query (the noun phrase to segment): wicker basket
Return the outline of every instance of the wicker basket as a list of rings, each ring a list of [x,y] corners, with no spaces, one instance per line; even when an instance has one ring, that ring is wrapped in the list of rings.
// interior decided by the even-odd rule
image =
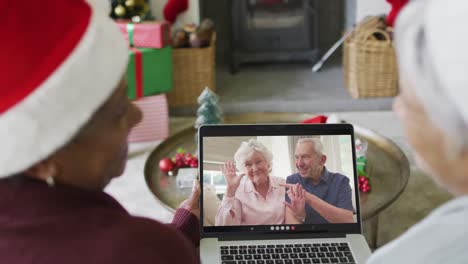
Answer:
[[[171,107],[184,107],[197,105],[197,99],[205,87],[209,87],[213,91],[215,91],[215,66],[216,34],[214,33],[210,44],[208,47],[200,48],[181,48],[173,49],[173,76],[174,80],[173,84],[173,88],[167,95],[170,108]]]
[[[398,91],[398,72],[396,58],[394,48],[389,34],[378,25],[373,22],[364,27],[358,27],[344,42],[343,60],[344,76],[344,82],[347,89],[353,98],[388,97],[397,95]]]

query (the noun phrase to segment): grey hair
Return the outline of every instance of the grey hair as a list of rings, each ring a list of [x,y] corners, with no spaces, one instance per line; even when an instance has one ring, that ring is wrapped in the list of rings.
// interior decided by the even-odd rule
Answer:
[[[313,144],[314,148],[316,154],[323,155],[323,144],[321,140],[316,138],[299,138],[296,144],[309,143]]]
[[[254,151],[256,151],[262,154],[269,165],[271,172],[273,156],[272,152],[259,141],[255,139],[250,139],[250,140],[242,142],[240,146],[234,155],[235,164],[238,171],[243,172],[245,172],[245,167],[244,165],[248,155],[252,153]]]

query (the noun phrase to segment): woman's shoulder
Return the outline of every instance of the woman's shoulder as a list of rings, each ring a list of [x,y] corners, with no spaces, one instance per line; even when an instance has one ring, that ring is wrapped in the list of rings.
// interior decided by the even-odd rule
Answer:
[[[468,257],[468,253],[465,248],[468,243],[468,224],[465,219],[468,218],[468,198],[459,198],[443,205],[434,211],[427,217],[409,229],[406,233],[375,252],[368,264],[381,263],[403,263],[401,261],[409,263],[464,263]]]

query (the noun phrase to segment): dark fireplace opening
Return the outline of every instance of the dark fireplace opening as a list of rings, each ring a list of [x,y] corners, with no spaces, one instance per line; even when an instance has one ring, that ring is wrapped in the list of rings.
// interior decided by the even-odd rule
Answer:
[[[320,55],[330,47],[341,35],[345,29],[347,21],[346,1],[352,0],[220,0],[214,1],[200,0],[201,17],[208,17],[214,20],[217,33],[217,62],[223,64],[228,64],[233,72],[237,72],[243,64],[263,62],[304,62],[311,65],[318,60]]]
[[[238,70],[240,64],[252,62],[287,61],[305,61],[314,62],[318,56],[317,37],[317,16],[312,1],[306,0],[234,0],[232,3],[231,27],[232,25],[231,52],[231,68],[234,72]]]

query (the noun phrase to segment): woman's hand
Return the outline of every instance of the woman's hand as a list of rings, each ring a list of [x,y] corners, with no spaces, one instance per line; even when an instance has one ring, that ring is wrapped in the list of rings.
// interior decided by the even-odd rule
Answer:
[[[306,192],[303,188],[299,183],[295,183],[297,184],[282,184],[280,185],[286,187],[287,191],[286,193],[290,199],[290,203],[289,203],[285,201],[284,204],[289,208],[290,208],[293,213],[295,218],[301,223],[303,223],[305,219],[305,202]]]
[[[199,219],[200,217],[200,209],[199,205],[200,201],[199,202],[200,196],[200,186],[198,180],[194,180],[192,190],[192,192],[189,198],[185,200],[180,204],[179,208],[183,208],[188,210],[192,213]]]
[[[226,196],[228,197],[232,197],[234,196],[236,191],[240,184],[240,182],[245,173],[243,173],[239,175],[236,174],[236,169],[234,163],[230,161],[226,161],[224,165],[221,166],[221,171],[223,174],[225,178],[227,185]]]

